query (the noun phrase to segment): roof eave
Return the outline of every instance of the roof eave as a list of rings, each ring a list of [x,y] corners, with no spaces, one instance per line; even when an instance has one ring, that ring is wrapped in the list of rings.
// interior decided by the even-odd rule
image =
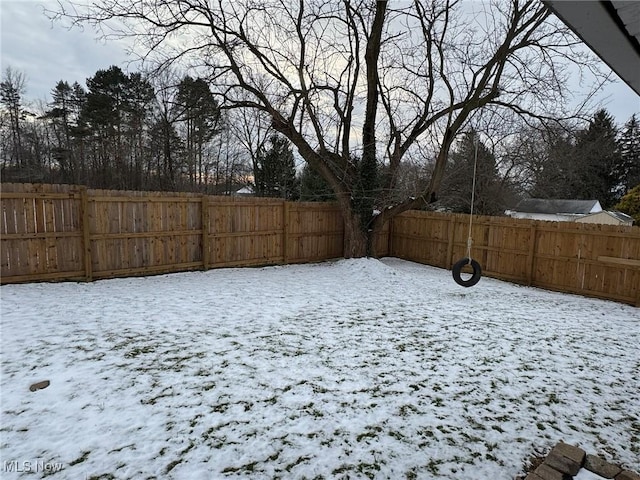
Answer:
[[[615,9],[610,1],[548,0],[542,1],[597,55],[626,83],[640,96],[640,48],[637,39],[626,30],[615,13]]]

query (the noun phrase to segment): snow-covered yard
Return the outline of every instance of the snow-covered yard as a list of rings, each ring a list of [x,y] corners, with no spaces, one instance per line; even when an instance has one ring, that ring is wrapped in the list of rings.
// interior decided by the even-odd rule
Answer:
[[[525,457],[562,439],[638,472],[640,465],[640,310],[630,306],[517,286],[486,278],[469,290],[456,285],[447,271],[394,259],[358,259],[308,265],[219,270],[87,283],[10,285],[2,287],[1,478],[138,479],[300,478],[513,479],[522,469]],[[40,380],[50,380],[50,387],[31,393],[28,386]]]

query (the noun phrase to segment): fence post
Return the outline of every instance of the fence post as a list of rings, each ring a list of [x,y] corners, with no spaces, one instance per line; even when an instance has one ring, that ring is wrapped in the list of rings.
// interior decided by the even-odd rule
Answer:
[[[527,285],[530,286],[533,284],[533,272],[535,255],[536,241],[537,232],[535,223],[532,223],[530,227],[530,235],[528,256],[527,263]]]
[[[283,203],[283,239],[282,243],[283,253],[283,264],[288,264],[288,247],[289,241],[288,243],[289,229],[289,213],[290,215],[289,202],[285,201]]]
[[[209,227],[210,220],[209,211],[210,203],[207,195],[202,195],[201,204],[201,209],[202,243],[202,254],[203,270],[208,270],[210,263],[210,225]]]
[[[80,186],[80,215],[82,232],[83,254],[83,258],[85,277],[86,281],[92,281],[92,262],[91,239],[90,225],[89,221],[88,196],[88,190],[86,186]]]
[[[388,229],[387,248],[388,252],[387,255],[389,256],[393,256],[393,243],[394,221],[396,217],[397,216],[395,216],[388,220],[389,225]]]
[[[455,215],[449,214],[448,236],[447,255],[445,262],[444,268],[451,268],[453,261],[452,261],[454,241],[455,229]]]
[[[488,229],[485,225],[485,233],[484,237],[485,241],[485,248],[482,256],[483,258],[483,264],[486,271],[489,271],[488,265],[490,265],[489,260],[491,257],[492,253],[490,249],[490,245],[492,244],[492,235],[493,225],[490,218],[489,220]]]

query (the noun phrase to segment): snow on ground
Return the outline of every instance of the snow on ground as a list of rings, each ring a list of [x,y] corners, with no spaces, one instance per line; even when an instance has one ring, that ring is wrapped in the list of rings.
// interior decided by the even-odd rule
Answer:
[[[533,451],[550,448],[560,439],[634,470],[640,470],[640,310],[630,306],[517,286],[486,278],[470,290],[455,285],[448,271],[394,259],[358,259],[316,264],[247,269],[230,269],[83,283],[2,285],[0,462],[2,478],[137,479],[306,478],[513,479]],[[28,386],[40,380],[50,380],[50,387],[31,393]]]

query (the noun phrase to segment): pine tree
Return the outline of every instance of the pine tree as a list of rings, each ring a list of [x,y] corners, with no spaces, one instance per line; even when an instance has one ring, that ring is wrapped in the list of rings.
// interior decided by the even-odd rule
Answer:
[[[92,183],[100,187],[125,189],[141,187],[142,166],[145,153],[146,133],[154,95],[153,87],[138,72],[127,75],[117,66],[113,66],[106,70],[98,70],[95,75],[87,80],[88,91],[80,120],[86,127],[92,146],[91,156],[93,161],[92,170],[94,177]]]
[[[62,181],[75,184],[84,183],[86,177],[86,173],[83,168],[82,155],[82,145],[83,129],[80,122],[80,113],[83,107],[86,94],[80,85],[76,82],[72,85],[65,81],[60,80],[51,92],[52,96],[51,108],[45,114],[43,118],[50,121],[55,138],[55,144],[50,146],[53,158],[57,161],[60,175]]]
[[[534,198],[557,199],[568,199],[575,198],[575,192],[582,176],[576,158],[574,133],[560,128],[550,128],[545,131],[539,133],[539,138],[532,139],[534,143],[539,142],[540,146],[536,148],[528,160],[532,176],[532,186],[527,193]],[[535,132],[530,132],[530,139]]]
[[[619,137],[620,161],[619,167],[616,172],[620,187],[620,193],[623,195],[627,194],[633,187],[640,184],[640,123],[634,114],[625,124]]]
[[[125,101],[125,113],[126,129],[125,138],[127,142],[128,151],[127,155],[129,176],[126,188],[142,189],[144,164],[149,152],[149,129],[150,118],[155,98],[155,92],[150,83],[138,72],[129,74],[126,82]]]
[[[297,199],[299,191],[294,158],[289,141],[285,138],[277,134],[271,136],[269,140],[269,148],[260,150],[257,155],[257,164],[254,173],[254,177],[256,189],[256,196],[277,197],[292,200]]]
[[[485,215],[498,215],[504,212],[508,197],[508,190],[503,186],[493,153],[484,145],[476,131],[472,131],[465,134],[458,146],[450,156],[451,164],[443,182],[443,187],[440,202],[442,207],[455,212],[470,213],[471,209],[471,200],[473,188],[474,166],[477,151],[477,159],[475,189],[474,213]]]
[[[205,146],[220,130],[220,110],[207,82],[199,77],[195,79],[187,75],[182,80],[178,86],[178,91],[176,99],[177,118],[183,122],[184,128],[184,135],[183,139],[186,150],[187,172],[191,185],[201,185],[207,183],[209,166],[205,154]]]
[[[176,167],[184,153],[184,146],[175,126],[166,115],[157,115],[150,132],[151,141],[150,146],[150,156],[147,176],[154,180],[153,185],[147,185],[147,188],[152,188],[155,190],[176,190],[183,186],[178,184]],[[150,171],[155,172],[152,177]]]
[[[123,71],[117,66],[113,66],[106,70],[98,70],[93,77],[88,78],[86,83],[88,88],[85,105],[81,114],[81,120],[87,127],[89,149],[88,156],[90,156],[92,177],[89,183],[102,188],[124,188],[126,173],[124,154],[123,129],[125,117],[125,95],[127,78]]]
[[[578,134],[576,144],[576,165],[580,180],[575,187],[572,198],[584,200],[592,199],[599,200],[604,209],[611,208],[619,199],[618,179],[616,174],[621,162],[621,158],[617,140],[617,130],[613,118],[605,109],[596,112],[587,129]]]
[[[335,194],[321,175],[314,170],[307,164],[305,164],[301,172],[299,180],[300,186],[300,201],[328,201],[335,200]]]

